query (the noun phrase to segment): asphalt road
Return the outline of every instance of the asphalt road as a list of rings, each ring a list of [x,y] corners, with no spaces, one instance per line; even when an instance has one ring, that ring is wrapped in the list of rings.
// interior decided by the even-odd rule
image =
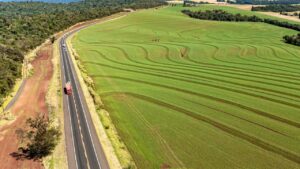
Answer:
[[[70,169],[109,169],[109,166],[101,145],[97,136],[96,131],[91,118],[78,78],[69,54],[69,51],[65,42],[65,40],[70,34],[76,32],[74,31],[63,36],[60,40],[60,44],[62,84],[63,89],[66,82],[70,81],[72,88],[72,94],[70,95],[63,94],[64,109],[65,134],[67,151],[68,165]]]
[[[19,88],[17,92],[13,98],[7,105],[4,109],[4,111],[8,111],[15,103],[17,101],[23,90],[27,79],[23,79]]]

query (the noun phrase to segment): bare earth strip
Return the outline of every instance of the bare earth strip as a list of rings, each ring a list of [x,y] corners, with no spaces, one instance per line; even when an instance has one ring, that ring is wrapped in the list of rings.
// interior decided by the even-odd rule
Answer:
[[[18,157],[16,153],[18,148],[18,142],[15,130],[24,126],[27,118],[35,116],[39,113],[43,113],[48,116],[47,104],[46,106],[45,97],[46,93],[48,84],[49,84],[53,69],[51,61],[52,55],[52,49],[51,44],[47,43],[38,51],[37,56],[35,60],[31,62],[34,72],[32,76],[28,78],[21,94],[16,102],[11,109],[12,114],[16,117],[15,121],[8,125],[2,126],[0,128],[0,132],[2,135],[0,142],[1,147],[0,158],[1,169],[14,168],[34,168],[36,169],[44,167],[40,161],[36,161],[25,159],[27,158]]]
[[[257,12],[259,13],[267,15],[276,17],[289,20],[293,21],[300,22],[300,19],[296,16],[291,16],[281,15],[280,13],[272,12]],[[251,11],[251,9],[252,5],[238,5],[230,4],[226,4],[223,6],[228,6],[237,8],[239,9]]]
[[[57,97],[61,94],[58,87],[61,87],[59,80],[60,76],[58,71],[59,57],[57,46],[54,47],[54,54],[53,51],[53,45],[47,41],[39,47],[29,53],[26,57],[30,66],[32,65],[33,72],[32,76],[28,78],[24,84],[10,110],[15,119],[0,126],[0,143],[1,147],[0,156],[0,169],[11,169],[18,168],[23,169],[32,168],[36,169],[43,168],[67,168],[66,162],[64,137],[52,156],[46,158],[44,162],[31,160],[18,156],[17,152],[18,150],[18,141],[15,133],[16,129],[24,127],[27,118],[37,116],[40,112],[50,117],[55,115],[56,122],[63,127],[63,116],[61,112],[52,112],[61,110],[61,104],[62,100]],[[65,33],[80,27],[103,21],[124,15],[124,14],[117,14],[103,18],[80,23],[76,24],[65,31],[60,32],[55,35],[58,38]],[[114,150],[111,148],[108,153],[110,157],[114,157]],[[108,138],[103,138],[106,147],[110,142]],[[115,157],[115,163],[113,168],[118,168],[118,161]],[[99,126],[100,122],[96,122],[96,127]],[[65,137],[71,133],[64,133]],[[101,135],[104,130],[100,131]],[[48,112],[49,107],[50,108],[49,115]],[[93,117],[95,117],[94,113]]]

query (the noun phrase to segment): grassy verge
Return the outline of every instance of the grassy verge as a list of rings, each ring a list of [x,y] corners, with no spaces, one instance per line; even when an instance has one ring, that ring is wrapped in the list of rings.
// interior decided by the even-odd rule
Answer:
[[[60,127],[62,134],[60,143],[57,145],[52,155],[49,156],[43,160],[43,163],[46,169],[66,169],[68,168],[65,142],[64,123],[64,114],[63,114],[61,90],[60,63],[59,43],[58,42],[60,41],[56,41],[53,45],[53,56],[52,60],[53,68],[53,75],[50,82],[46,98],[46,102],[48,106],[49,116],[50,119],[54,121],[53,125],[57,125],[60,126]]]
[[[111,120],[108,112],[103,108],[103,104],[100,97],[95,91],[94,83],[92,79],[87,75],[85,69],[78,58],[78,56],[72,47],[71,40],[74,37],[72,36],[66,41],[71,50],[70,52],[71,54],[72,60],[79,78],[80,83],[84,93],[86,99],[89,104],[88,105],[99,139],[102,145],[108,160],[109,164],[111,168],[136,168],[135,164],[132,158],[125,145],[119,136],[118,137],[117,131],[113,124]],[[118,14],[103,19],[102,21],[115,18],[120,17],[125,14]]]
[[[15,118],[11,112],[10,111],[6,111],[1,113],[0,114],[0,126],[6,125],[7,124],[11,122],[13,122],[13,121]]]

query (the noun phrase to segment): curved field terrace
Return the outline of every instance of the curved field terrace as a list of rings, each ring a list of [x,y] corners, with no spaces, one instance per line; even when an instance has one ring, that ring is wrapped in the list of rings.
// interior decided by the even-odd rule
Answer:
[[[121,19],[92,26],[80,32],[73,38],[72,42],[89,76],[93,78],[98,93],[101,97],[117,128],[120,135],[126,144],[138,167],[142,169],[172,168],[213,169],[300,169],[300,48],[282,42],[282,36],[296,34],[296,31],[261,23],[241,23],[227,22],[205,21],[190,18],[181,13],[182,7],[168,7],[166,8],[145,10],[132,13]],[[245,13],[241,10],[227,7],[209,6],[203,5],[192,10],[220,8],[230,11]]]

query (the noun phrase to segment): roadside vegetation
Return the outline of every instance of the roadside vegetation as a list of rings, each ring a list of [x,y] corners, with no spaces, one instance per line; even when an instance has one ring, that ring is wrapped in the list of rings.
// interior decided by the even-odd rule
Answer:
[[[79,57],[75,50],[73,49],[71,41],[72,37],[66,41],[68,45],[71,49],[71,56],[73,59],[77,73],[79,76],[79,81],[83,90],[86,99],[88,103],[89,102],[88,106],[94,123],[96,127],[100,142],[102,143],[104,150],[110,166],[112,168],[135,169],[136,167],[135,163],[132,158],[122,139],[119,135],[110,117],[110,114],[106,111],[104,107],[101,99],[96,91],[95,85],[93,80],[87,73],[87,71],[84,66],[80,61]],[[117,13],[115,16],[104,18],[104,21],[114,18],[118,17]],[[119,17],[124,15],[123,13]]]
[[[60,141],[56,147],[53,151],[53,153],[47,157],[43,159],[43,164],[45,168],[46,169],[66,169],[68,168],[67,159],[64,130],[64,115],[62,101],[63,97],[62,96],[61,79],[60,68],[60,60],[59,41],[54,39],[54,35],[51,39],[50,37],[50,42],[55,44],[49,45],[48,51],[49,50],[53,50],[52,55],[53,74],[47,90],[46,101],[49,119],[51,119],[53,125],[59,126],[59,128],[62,134]]]
[[[199,7],[185,8],[179,6],[157,9],[151,9],[132,13],[121,19],[92,26],[79,32],[72,40],[73,46],[78,53],[80,62],[84,67],[88,76],[92,78],[96,93],[100,96],[103,103],[102,107],[107,111],[123,141],[130,152],[138,168],[156,169],[161,168],[186,168],[197,169],[201,168],[212,169],[220,168],[227,169],[237,168],[252,169],[280,169],[284,168],[298,169],[300,163],[299,120],[300,122],[299,109],[300,52],[299,47],[287,44],[282,41],[282,36],[296,34],[295,30],[258,22],[222,22],[193,19],[181,13],[183,9],[199,11],[219,9],[235,14],[248,15],[252,16],[254,12],[239,10],[234,8],[210,5],[200,5]],[[275,19],[258,13],[259,18]]]
[[[35,118],[31,118],[27,119],[26,123],[27,125],[25,129],[21,129],[21,128],[16,131],[21,146],[19,148],[20,152],[16,154],[13,155],[18,156],[19,156],[30,159],[35,159],[37,160],[47,156],[51,154],[59,142],[61,136],[61,132],[58,126],[53,126],[53,125],[52,121],[43,116],[38,116]]]
[[[66,4],[45,3],[39,2],[0,2],[0,106],[3,101],[2,99],[11,91],[16,79],[21,77],[21,65],[23,61],[24,54],[38,46],[55,33],[63,30],[79,22],[107,16],[121,11],[125,8],[134,8],[132,9],[147,8],[161,5],[165,3],[159,0],[135,0],[131,1],[113,0],[87,0],[79,2]]]

